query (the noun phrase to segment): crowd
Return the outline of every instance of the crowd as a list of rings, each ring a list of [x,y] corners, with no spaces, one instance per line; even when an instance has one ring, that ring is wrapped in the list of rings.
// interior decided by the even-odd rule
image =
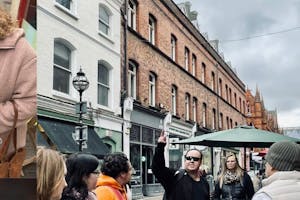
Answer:
[[[282,199],[297,200],[300,194],[300,145],[292,142],[279,142],[272,144],[266,157],[266,177],[262,182],[262,184],[254,187],[253,182],[247,172],[242,169],[239,165],[237,157],[233,154],[229,154],[225,159],[220,172],[215,181],[214,191],[210,191],[210,188],[206,178],[207,173],[201,169],[202,152],[197,149],[190,149],[185,154],[184,169],[177,170],[171,169],[165,166],[164,150],[166,143],[166,138],[163,134],[159,137],[157,147],[152,162],[152,171],[161,184],[165,188],[164,200],[210,200],[212,199],[217,200],[221,199],[226,200],[271,200]],[[38,200],[128,200],[132,198],[128,186],[132,173],[132,166],[126,155],[122,153],[113,153],[105,156],[102,163],[100,165],[98,158],[92,155],[80,153],[73,154],[64,159],[57,151],[43,148],[39,148],[37,155],[37,186]]]

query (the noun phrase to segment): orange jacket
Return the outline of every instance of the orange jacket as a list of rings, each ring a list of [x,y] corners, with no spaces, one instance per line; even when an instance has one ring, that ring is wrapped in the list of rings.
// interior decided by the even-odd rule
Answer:
[[[113,178],[112,177],[101,174],[98,179],[97,183],[97,187],[95,191],[96,195],[98,200],[127,200],[126,190],[125,187],[122,186]]]

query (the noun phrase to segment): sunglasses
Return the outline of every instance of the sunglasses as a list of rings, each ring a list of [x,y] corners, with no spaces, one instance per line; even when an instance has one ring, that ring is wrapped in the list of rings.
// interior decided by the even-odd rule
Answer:
[[[189,161],[193,160],[194,161],[198,161],[202,158],[190,156],[185,156],[185,159]]]

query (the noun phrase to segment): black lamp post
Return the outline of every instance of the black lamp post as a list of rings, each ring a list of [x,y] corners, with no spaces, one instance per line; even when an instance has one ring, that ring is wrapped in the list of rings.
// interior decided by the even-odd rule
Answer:
[[[89,86],[89,82],[84,72],[83,73],[81,66],[80,69],[76,76],[74,77],[72,82],[74,87],[79,93],[80,98],[79,105],[79,124],[78,122],[79,128],[79,141],[78,139],[79,145],[79,150],[81,153],[82,149],[82,143],[86,140],[84,139],[83,138],[83,128],[82,114],[86,113],[86,109],[84,112],[82,108],[84,103],[86,103],[87,102],[82,102],[82,94]]]

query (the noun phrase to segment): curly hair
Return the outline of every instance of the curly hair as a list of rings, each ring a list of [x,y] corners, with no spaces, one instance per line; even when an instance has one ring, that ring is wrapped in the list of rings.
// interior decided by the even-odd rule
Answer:
[[[128,163],[129,161],[127,157],[124,153],[118,152],[117,152],[105,156],[101,167],[101,171],[102,173],[115,179],[116,178],[123,172],[127,173],[130,169],[130,167]]]
[[[4,39],[13,32],[16,27],[17,29],[17,21],[12,19],[12,18],[9,14],[9,13],[5,11],[1,6],[0,9],[0,40]]]

